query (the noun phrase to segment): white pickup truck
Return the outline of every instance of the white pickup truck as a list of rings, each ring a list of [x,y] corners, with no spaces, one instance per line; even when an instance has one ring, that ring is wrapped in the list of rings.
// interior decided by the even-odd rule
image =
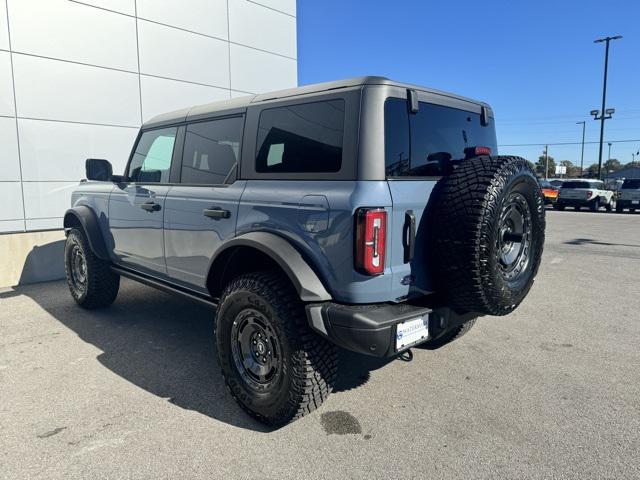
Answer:
[[[625,179],[619,191],[619,194],[616,205],[616,212],[620,213],[627,209],[632,213],[637,209],[640,209],[640,179]]]
[[[603,205],[608,212],[614,208],[615,200],[613,192],[605,189],[605,184],[601,180],[589,179],[573,179],[563,182],[554,208],[558,210],[564,210],[566,206],[571,206],[578,210],[582,207],[588,207],[593,211],[598,211]]]

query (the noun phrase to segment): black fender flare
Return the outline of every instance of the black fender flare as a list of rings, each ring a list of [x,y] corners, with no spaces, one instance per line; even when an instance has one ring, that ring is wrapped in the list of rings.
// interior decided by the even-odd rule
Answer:
[[[228,250],[240,246],[252,247],[268,256],[280,266],[292,283],[302,301],[307,302],[321,302],[333,299],[317,275],[302,256],[298,250],[282,237],[268,232],[250,232],[238,236],[225,243],[216,253],[210,264],[210,268],[216,268],[216,260],[223,258]]]
[[[92,252],[99,258],[106,261],[110,260],[108,252],[99,225],[98,219],[94,211],[89,206],[81,205],[67,210],[64,217],[64,227],[65,231],[73,227],[76,220],[80,224],[85,234]]]

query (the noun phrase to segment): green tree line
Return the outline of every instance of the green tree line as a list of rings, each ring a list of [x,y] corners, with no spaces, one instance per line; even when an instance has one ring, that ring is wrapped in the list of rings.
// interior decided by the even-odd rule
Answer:
[[[548,157],[548,163],[545,159],[544,155],[541,155],[535,164],[530,162],[532,167],[541,177],[545,177],[545,165],[547,168],[547,177],[556,177],[555,171],[556,165],[567,166],[567,172],[563,177],[576,178],[580,177],[580,169],[579,165],[574,165],[570,160],[562,160],[558,162],[551,156]],[[602,171],[604,175],[629,167],[640,167],[640,162],[630,162],[626,164],[622,164],[618,159],[609,159],[603,163]],[[584,173],[582,176],[591,178],[597,176],[598,170],[598,164],[596,163],[584,168]]]

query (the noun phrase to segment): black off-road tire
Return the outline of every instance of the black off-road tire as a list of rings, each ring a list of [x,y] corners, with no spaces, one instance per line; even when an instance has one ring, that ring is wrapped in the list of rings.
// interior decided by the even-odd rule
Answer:
[[[258,272],[239,276],[228,284],[221,297],[215,321],[215,329],[219,363],[227,385],[232,395],[244,410],[257,419],[274,427],[279,427],[317,409],[333,390],[337,371],[337,350],[335,346],[311,331],[307,325],[304,306],[287,278],[279,272]],[[259,382],[251,382],[251,377],[233,355],[233,329],[249,315],[254,315],[259,323],[266,323],[273,339],[268,345],[276,344],[273,352],[280,351],[281,370],[277,377],[275,373],[270,384],[261,390]]]
[[[436,291],[450,306],[465,311],[491,315],[505,315],[514,310],[522,301],[530,289],[539,266],[545,238],[545,212],[543,196],[534,173],[524,158],[508,156],[480,156],[461,162],[450,175],[443,177],[435,187],[428,206],[429,229],[428,242],[429,262]],[[507,245],[504,240],[512,236],[510,231],[504,230],[505,216],[515,208],[524,212],[528,219],[523,225],[527,225],[527,235],[522,235],[514,270],[506,272],[500,256]]]
[[[609,201],[605,206],[605,210],[608,212],[612,212],[612,211],[614,207],[614,202],[613,198],[609,200]]]
[[[419,348],[432,349],[439,348],[460,338],[466,334],[474,325],[476,321],[476,317],[446,332],[442,335],[434,339],[424,342],[418,346]]]
[[[84,232],[74,227],[67,235],[64,254],[66,279],[72,296],[77,304],[86,309],[95,309],[105,307],[111,304],[115,301],[119,290],[120,276],[112,271],[110,263],[95,256],[89,245]],[[84,283],[79,283],[72,264],[74,248],[80,253],[86,266],[84,270]]]

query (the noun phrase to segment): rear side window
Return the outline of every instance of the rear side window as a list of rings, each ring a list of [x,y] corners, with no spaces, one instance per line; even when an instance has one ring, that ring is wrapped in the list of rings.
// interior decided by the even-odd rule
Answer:
[[[640,189],[640,179],[626,179],[623,183],[621,188],[624,189]]]
[[[343,144],[345,103],[342,99],[332,100],[273,108],[262,111],[259,120],[257,144],[256,171],[262,173],[278,172],[291,173],[306,173],[337,172],[341,169]]]
[[[415,114],[409,114],[406,99],[390,98],[385,103],[385,138],[386,174],[390,177],[441,175],[440,166],[444,160],[465,158],[465,148],[481,146],[489,147],[493,153],[497,153],[495,130],[492,122],[486,126],[481,125],[479,114],[458,109],[419,101],[419,111]]]
[[[140,183],[168,183],[171,163],[177,130],[175,127],[153,130],[142,133],[129,166],[127,176],[130,181]]]
[[[243,122],[242,116],[188,124],[187,124],[181,172],[181,183],[214,185],[223,184],[234,170],[239,159]]]

